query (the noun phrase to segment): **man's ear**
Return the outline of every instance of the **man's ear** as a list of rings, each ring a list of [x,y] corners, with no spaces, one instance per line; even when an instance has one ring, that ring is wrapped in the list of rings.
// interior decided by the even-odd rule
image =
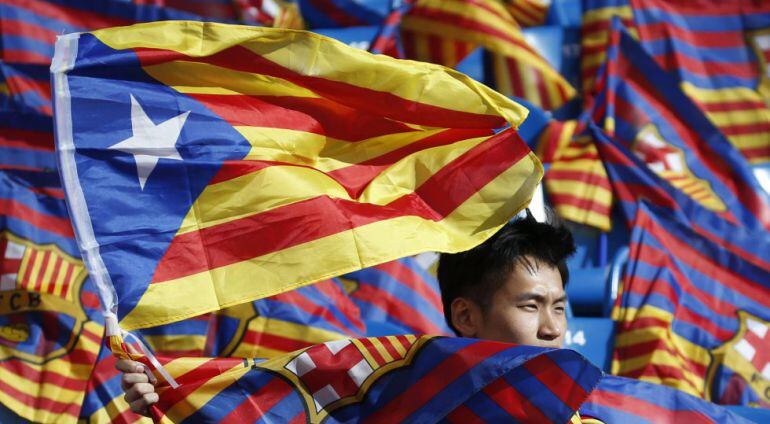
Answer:
[[[454,327],[458,331],[460,336],[465,337],[476,337],[482,324],[482,320],[481,311],[478,305],[474,302],[468,299],[462,297],[458,297],[453,300],[450,306],[452,323]]]

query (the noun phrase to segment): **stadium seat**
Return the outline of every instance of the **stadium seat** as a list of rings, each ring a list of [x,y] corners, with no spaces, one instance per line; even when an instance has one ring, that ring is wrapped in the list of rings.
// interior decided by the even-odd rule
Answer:
[[[597,366],[608,372],[610,370],[612,353],[614,338],[614,322],[608,318],[598,318],[574,317],[569,320],[568,326],[568,330],[565,340],[564,347],[577,351]]]
[[[621,276],[622,267],[627,259],[627,249],[623,248],[617,252],[611,264],[605,267],[585,267],[570,270],[570,284],[566,287],[573,314],[579,316],[605,317],[609,316],[615,298],[616,298]]]

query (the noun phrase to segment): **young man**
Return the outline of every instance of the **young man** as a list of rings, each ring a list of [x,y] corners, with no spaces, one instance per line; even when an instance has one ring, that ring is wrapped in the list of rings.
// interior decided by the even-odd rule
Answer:
[[[455,254],[441,254],[438,275],[446,321],[459,336],[546,347],[561,347],[566,329],[566,298],[565,289],[568,279],[566,260],[576,250],[571,233],[564,226],[538,222],[528,212],[525,217],[513,220],[485,242],[471,250]],[[126,393],[125,398],[134,412],[146,415],[149,406],[158,400],[153,383],[143,371],[142,365],[132,361],[120,360],[116,367],[123,372],[122,384]]]
[[[525,217],[512,220],[487,241],[468,251],[455,254],[441,254],[438,275],[445,317],[448,324],[459,336],[546,347],[561,347],[566,329],[566,296],[565,289],[568,279],[566,259],[576,251],[573,238],[569,230],[559,224],[540,223],[529,212]]]

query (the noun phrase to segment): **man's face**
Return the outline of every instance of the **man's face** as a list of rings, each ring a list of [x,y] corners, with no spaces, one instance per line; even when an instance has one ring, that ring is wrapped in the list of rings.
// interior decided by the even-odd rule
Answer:
[[[531,260],[532,268],[519,263],[509,274],[507,279],[494,295],[490,307],[480,315],[480,320],[475,337],[485,339],[513,343],[547,347],[561,347],[566,329],[566,296],[558,268]]]

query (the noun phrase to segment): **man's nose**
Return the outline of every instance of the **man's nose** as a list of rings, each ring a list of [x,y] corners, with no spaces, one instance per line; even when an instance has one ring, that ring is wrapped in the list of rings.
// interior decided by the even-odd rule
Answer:
[[[561,336],[563,330],[561,324],[561,322],[552,312],[546,311],[541,315],[541,321],[538,333],[538,337],[542,340],[553,340]]]

